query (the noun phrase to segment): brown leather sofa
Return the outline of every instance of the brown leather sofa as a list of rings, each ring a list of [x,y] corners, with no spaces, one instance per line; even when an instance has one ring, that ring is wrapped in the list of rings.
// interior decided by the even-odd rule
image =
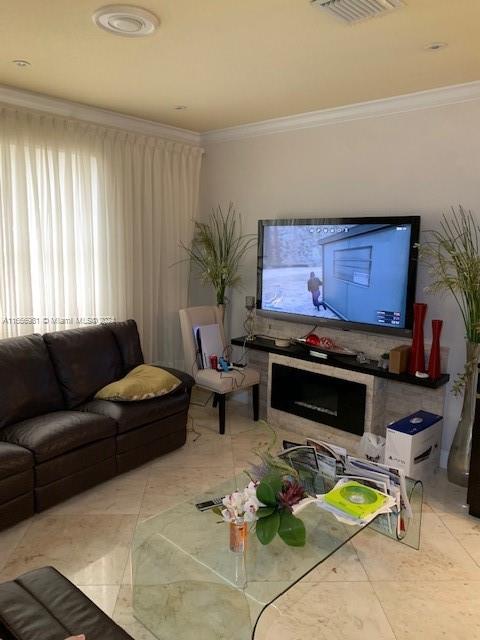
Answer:
[[[163,397],[136,402],[123,403],[95,400],[94,395],[100,388],[119,378],[144,361],[136,324],[132,319],[124,322],[58,332],[0,340],[0,530],[30,515],[35,511],[41,511],[71,496],[160,455],[185,444],[188,407],[193,379],[187,374],[171,369],[183,382],[175,391]]]
[[[86,596],[66,578],[52,567],[44,567],[25,574],[12,581],[0,584],[0,640],[62,640],[73,635],[85,634],[87,640],[133,640],[131,636],[115,623]]]

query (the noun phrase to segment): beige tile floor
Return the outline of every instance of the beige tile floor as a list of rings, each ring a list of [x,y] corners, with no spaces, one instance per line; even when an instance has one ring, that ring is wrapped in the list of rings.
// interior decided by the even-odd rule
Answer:
[[[369,530],[364,530],[282,598],[279,608],[264,617],[257,633],[259,640],[303,640],[313,638],[323,640],[432,640],[466,638],[480,640],[480,521],[468,516],[464,504],[466,491],[448,483],[442,471],[427,489],[420,551],[413,550]],[[131,587],[129,551],[136,522],[232,475],[232,469],[239,471],[254,459],[252,449],[270,442],[271,432],[262,423],[252,423],[246,406],[232,400],[227,405],[227,437],[217,435],[217,413],[210,407],[192,406],[189,436],[185,447],[69,500],[0,534],[0,580],[8,579],[30,569],[48,564],[56,566],[137,640],[155,640],[134,618],[131,607]],[[295,436],[282,431],[279,436]]]

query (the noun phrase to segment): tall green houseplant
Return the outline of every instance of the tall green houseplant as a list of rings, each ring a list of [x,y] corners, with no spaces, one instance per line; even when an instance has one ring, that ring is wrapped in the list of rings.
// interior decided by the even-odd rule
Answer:
[[[464,371],[455,381],[453,389],[454,393],[464,392],[462,413],[450,451],[448,463],[448,476],[450,481],[461,486],[467,486],[468,482],[473,424],[480,353],[480,225],[471,213],[460,206],[457,211],[453,206],[449,217],[444,215],[439,229],[429,232],[429,240],[420,246],[420,256],[427,263],[431,282],[428,290],[433,293],[450,292],[457,303],[465,326],[466,348],[466,362]]]
[[[216,301],[218,305],[224,305],[226,301],[226,293],[228,289],[236,287],[240,284],[241,280],[239,272],[240,264],[249,248],[255,244],[256,235],[250,234],[242,234],[241,217],[231,202],[226,213],[222,209],[220,205],[212,211],[207,222],[195,222],[195,232],[191,247],[182,244],[192,263],[197,269],[203,282],[212,285],[216,294]]]

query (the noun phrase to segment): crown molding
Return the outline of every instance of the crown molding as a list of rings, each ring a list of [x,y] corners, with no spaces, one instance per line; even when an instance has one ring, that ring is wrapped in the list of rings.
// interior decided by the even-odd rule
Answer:
[[[371,101],[277,118],[221,129],[211,130],[202,134],[197,132],[75,102],[57,98],[0,84],[0,103],[26,108],[122,129],[145,135],[150,135],[197,146],[204,144],[230,141],[317,127],[346,122],[390,115],[472,101],[480,100],[480,80],[468,83],[450,86]]]
[[[278,118],[227,128],[207,131],[201,135],[202,144],[224,142],[317,127],[370,118],[385,116],[419,110],[441,107],[446,105],[480,100],[480,80],[470,83],[455,85],[371,101]]]
[[[124,114],[50,96],[20,89],[5,85],[0,85],[0,103],[26,108],[57,115],[91,122],[100,125],[109,126],[131,131],[143,135],[160,137],[164,139],[181,142],[197,146],[201,145],[201,137],[199,133]]]

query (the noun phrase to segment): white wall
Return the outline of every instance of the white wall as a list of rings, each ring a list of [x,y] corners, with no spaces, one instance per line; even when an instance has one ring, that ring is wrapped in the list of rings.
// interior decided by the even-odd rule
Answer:
[[[245,231],[255,233],[258,219],[266,218],[362,215],[421,215],[423,230],[437,226],[442,212],[459,203],[473,210],[480,216],[480,101],[476,101],[307,129],[206,145],[201,186],[201,216],[205,216],[213,206],[233,201],[243,215]],[[464,348],[463,342],[464,330],[456,306],[449,297],[443,299],[424,294],[427,275],[420,269],[416,301],[426,301],[429,306],[426,325],[426,338],[430,336],[430,320],[435,317],[444,319],[442,344],[450,348],[449,373],[454,374],[463,368]],[[244,267],[244,290],[232,293],[231,335],[241,335],[244,315],[244,295],[255,293],[256,252],[252,252]],[[460,401],[448,393],[445,415],[446,419],[443,460],[450,445],[460,410]],[[211,302],[210,292],[195,285],[191,289],[191,303]]]

